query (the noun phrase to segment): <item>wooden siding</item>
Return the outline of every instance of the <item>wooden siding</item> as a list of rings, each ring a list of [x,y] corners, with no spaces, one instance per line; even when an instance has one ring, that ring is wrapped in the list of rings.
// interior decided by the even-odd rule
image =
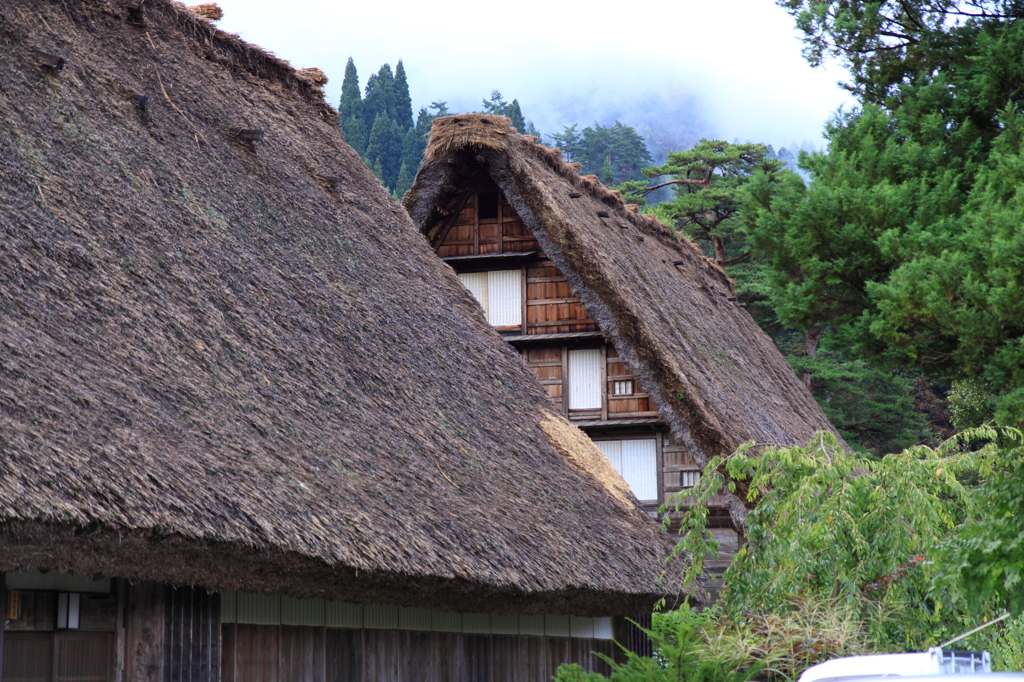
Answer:
[[[595,321],[591,319],[583,305],[573,293],[564,275],[547,257],[539,257],[526,264],[526,321],[524,333],[531,334],[565,333],[591,331],[599,331]]]
[[[495,187],[484,192],[496,193],[498,200],[498,216],[489,218],[478,218],[481,193],[472,194],[456,218],[448,228],[443,231],[435,249],[438,256],[442,257],[516,253],[541,250],[538,243],[500,191]]]
[[[578,663],[587,670],[609,674],[608,666],[595,654],[616,658],[619,649],[612,640],[513,635],[479,635],[460,633],[225,624],[223,628],[224,666],[222,678],[224,682],[535,682],[550,679],[562,663]]]
[[[665,493],[677,492],[683,489],[684,478],[691,478],[695,474],[699,475],[700,467],[693,458],[692,454],[685,446],[674,441],[670,435],[666,434],[663,450],[664,463],[663,465]]]
[[[566,390],[564,379],[568,376],[571,382],[568,359],[571,347],[562,345],[558,346],[524,347],[522,353],[527,365],[531,367],[559,410],[573,420],[606,420],[630,418],[657,418],[659,414],[649,396],[643,390],[635,376],[625,367],[612,345],[606,343],[603,347],[603,393],[600,407],[592,409],[567,409],[563,400]],[[627,395],[614,395],[615,381],[631,381],[634,393]]]

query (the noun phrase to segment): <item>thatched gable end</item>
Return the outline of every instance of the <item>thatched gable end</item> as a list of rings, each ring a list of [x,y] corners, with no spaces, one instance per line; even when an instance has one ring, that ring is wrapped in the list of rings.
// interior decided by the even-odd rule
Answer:
[[[772,343],[736,301],[734,287],[723,271],[689,242],[678,238],[652,217],[640,215],[592,176],[579,177],[577,165],[564,162],[559,151],[538,145],[536,139],[518,134],[505,117],[469,114],[436,119],[423,166],[403,202],[418,228],[432,241],[448,226],[483,177],[496,183],[550,258],[564,275],[590,315],[652,397],[678,440],[689,443],[701,464],[713,455],[728,453],[746,440],[790,444],[809,442],[816,430],[835,430]]]
[[[434,257],[408,219],[342,138],[318,89],[284,63],[169,2],[14,0],[0,7],[0,303],[0,571],[42,569],[353,601],[473,611],[607,615],[641,613],[667,590],[658,581],[666,545],[612,472],[591,470],[562,452],[593,447],[565,423],[556,444],[548,433],[555,416],[528,370],[491,330],[456,277]],[[62,56],[63,71],[41,67],[34,50]],[[239,143],[238,129],[265,131],[262,141]]]

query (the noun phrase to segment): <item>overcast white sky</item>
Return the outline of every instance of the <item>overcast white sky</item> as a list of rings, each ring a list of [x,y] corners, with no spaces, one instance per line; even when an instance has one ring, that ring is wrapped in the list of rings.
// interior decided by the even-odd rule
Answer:
[[[393,67],[401,57],[408,73],[414,110],[435,100],[447,100],[452,111],[478,110],[481,98],[497,87],[507,99],[518,98],[525,114],[543,133],[558,132],[572,122],[610,124],[617,118],[651,136],[677,137],[680,144],[700,136],[768,142],[777,147],[807,140],[821,146],[821,129],[830,112],[853,101],[835,84],[846,76],[839,67],[812,69],[800,55],[801,45],[790,16],[770,0],[655,0],[609,4],[603,12],[600,4],[557,0],[523,0],[507,3],[455,0],[436,2],[341,0],[219,0],[226,15],[219,25],[301,67],[317,66],[328,74],[327,99],[336,107],[347,58],[354,57],[361,84],[386,61]]]

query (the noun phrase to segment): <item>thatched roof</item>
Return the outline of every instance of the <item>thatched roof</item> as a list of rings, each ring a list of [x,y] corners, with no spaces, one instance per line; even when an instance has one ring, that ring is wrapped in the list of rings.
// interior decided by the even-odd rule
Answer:
[[[604,333],[655,400],[675,436],[691,444],[698,462],[706,462],[709,456],[728,453],[746,441],[805,445],[817,430],[835,430],[771,341],[737,302],[732,281],[693,244],[676,236],[652,217],[639,214],[591,176],[579,177],[577,165],[564,162],[559,151],[538,145],[535,138],[518,134],[505,117],[469,114],[435,119],[424,165],[403,202],[417,226],[431,239],[460,205],[480,177],[489,177],[498,185]]]
[[[665,541],[640,511],[624,483],[583,435],[551,410],[532,374],[490,328],[453,272],[434,257],[403,211],[343,141],[319,90],[284,63],[167,1],[12,0],[0,5],[0,329],[0,570],[45,569],[373,603],[395,603],[441,609],[595,615],[633,614],[648,608],[667,589],[658,582]],[[263,141],[242,140],[239,129],[264,130]]]

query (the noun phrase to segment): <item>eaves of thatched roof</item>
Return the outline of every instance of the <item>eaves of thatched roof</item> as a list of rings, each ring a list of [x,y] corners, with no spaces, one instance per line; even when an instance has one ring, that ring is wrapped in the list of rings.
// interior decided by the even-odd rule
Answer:
[[[346,600],[463,610],[607,615],[640,613],[668,590],[660,580],[665,541],[638,508],[624,483],[583,435],[552,411],[530,372],[487,325],[454,274],[434,257],[410,221],[342,139],[318,88],[290,66],[165,0],[10,0],[0,4],[0,415],[0,571],[42,569]],[[241,139],[239,129],[264,130],[262,142]]]
[[[817,430],[835,430],[771,341],[737,302],[733,284],[718,265],[706,258],[696,246],[666,229],[653,217],[639,214],[592,176],[579,177],[577,165],[563,162],[560,151],[543,147],[532,137],[518,134],[506,117],[470,114],[435,119],[424,165],[403,201],[415,224],[429,238],[444,225],[482,176],[494,180],[566,279],[591,316],[653,398],[678,439],[690,443],[698,462],[706,462],[710,456],[729,453],[744,442],[805,444]]]

